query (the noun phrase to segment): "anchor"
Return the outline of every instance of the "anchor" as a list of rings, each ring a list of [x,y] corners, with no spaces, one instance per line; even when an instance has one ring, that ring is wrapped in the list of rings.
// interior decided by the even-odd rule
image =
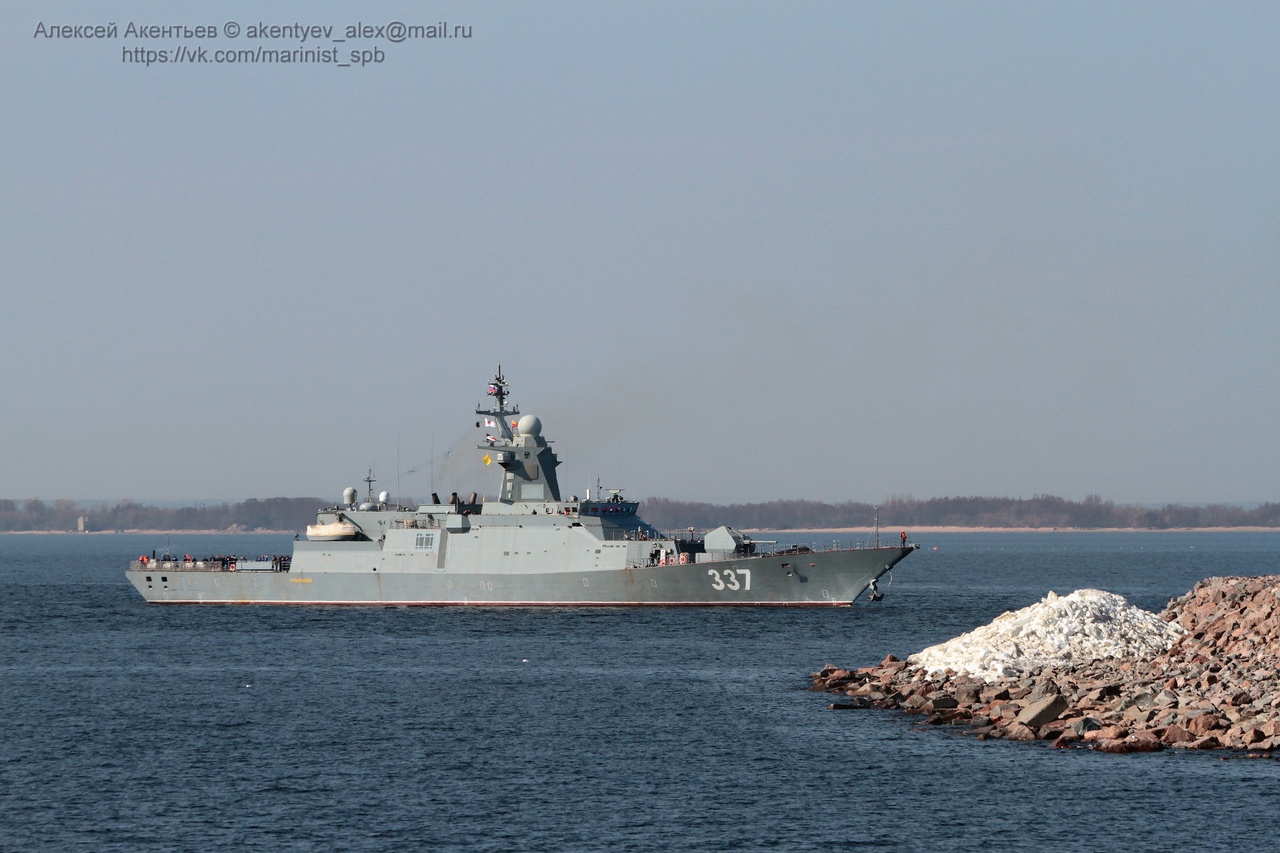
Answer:
[[[882,601],[885,594],[879,591],[876,580],[874,579],[869,583],[870,597],[871,602],[877,602]]]

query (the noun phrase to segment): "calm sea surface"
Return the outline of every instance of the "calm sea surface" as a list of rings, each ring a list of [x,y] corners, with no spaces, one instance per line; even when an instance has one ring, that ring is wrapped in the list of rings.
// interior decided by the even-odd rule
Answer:
[[[1280,762],[1180,753],[1116,756],[968,739],[885,712],[829,712],[827,695],[807,692],[807,673],[828,662],[861,666],[945,640],[1055,592],[1096,586],[1154,611],[1210,575],[1280,573],[1280,533],[974,534],[918,536],[925,548],[900,565],[884,602],[841,609],[535,609],[203,607],[146,605],[122,577],[129,558],[165,545],[165,536],[0,536],[0,850],[509,850],[794,849],[1163,851],[1276,849],[1280,835]],[[175,553],[287,553],[286,536],[173,536]]]

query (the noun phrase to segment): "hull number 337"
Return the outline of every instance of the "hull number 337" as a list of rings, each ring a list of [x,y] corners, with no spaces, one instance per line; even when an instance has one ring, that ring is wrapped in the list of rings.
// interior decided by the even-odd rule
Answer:
[[[707,571],[710,578],[712,588],[718,591],[726,589],[733,591],[743,590],[750,591],[751,569],[727,569],[719,570],[712,568]]]

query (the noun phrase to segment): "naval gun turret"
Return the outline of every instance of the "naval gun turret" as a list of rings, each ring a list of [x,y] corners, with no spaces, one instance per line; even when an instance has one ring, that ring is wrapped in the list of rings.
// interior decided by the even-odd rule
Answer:
[[[488,395],[495,398],[496,406],[489,408],[477,407],[476,414],[484,416],[483,427],[498,430],[498,435],[486,435],[486,444],[479,447],[486,450],[485,464],[499,464],[504,471],[499,497],[501,503],[561,501],[556,470],[560,462],[542,434],[542,422],[533,414],[521,416],[518,406],[506,407],[507,387],[500,367],[489,385]]]

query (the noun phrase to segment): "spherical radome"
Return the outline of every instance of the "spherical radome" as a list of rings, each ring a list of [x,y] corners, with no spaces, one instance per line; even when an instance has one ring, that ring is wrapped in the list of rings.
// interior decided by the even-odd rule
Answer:
[[[518,429],[520,433],[525,435],[536,436],[540,434],[542,428],[542,424],[539,418],[531,414],[527,414],[520,418],[518,425]]]

